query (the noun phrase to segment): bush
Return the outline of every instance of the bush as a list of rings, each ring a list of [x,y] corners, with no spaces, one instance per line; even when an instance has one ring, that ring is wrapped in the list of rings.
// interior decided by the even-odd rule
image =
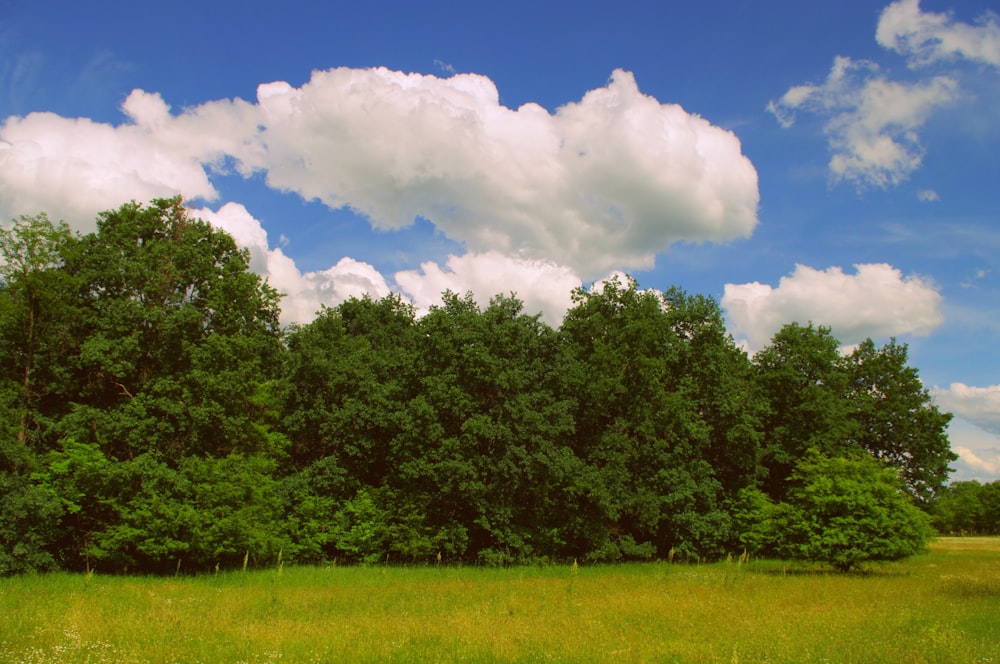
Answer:
[[[899,560],[923,551],[933,534],[928,517],[913,504],[895,470],[881,465],[871,457],[829,458],[812,451],[797,464],[791,478],[787,501],[777,506],[774,517],[779,535],[778,551],[789,558],[828,563],[841,572],[859,568],[866,562]]]

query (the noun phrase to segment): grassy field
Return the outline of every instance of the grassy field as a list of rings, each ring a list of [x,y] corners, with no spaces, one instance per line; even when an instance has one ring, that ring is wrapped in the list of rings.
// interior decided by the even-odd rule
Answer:
[[[939,539],[928,554],[900,563],[876,567],[862,575],[836,575],[814,568],[759,561],[697,565],[637,564],[572,568],[563,566],[494,569],[441,567],[303,568],[172,578],[48,575],[0,579],[0,662],[111,662],[545,662],[789,662],[914,662],[1000,662],[1000,538]]]

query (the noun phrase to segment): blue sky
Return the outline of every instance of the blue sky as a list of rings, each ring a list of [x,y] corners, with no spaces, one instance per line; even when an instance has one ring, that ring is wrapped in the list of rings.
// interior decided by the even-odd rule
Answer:
[[[494,294],[513,292],[557,326],[573,289],[623,270],[646,288],[680,287],[719,299],[734,337],[754,352],[786,321],[824,323],[847,347],[867,337],[908,342],[911,361],[941,407],[956,414],[951,430],[958,479],[1000,480],[1000,177],[1000,20],[989,2],[557,2],[468,3],[38,2],[0,0],[0,221],[43,210],[83,231],[92,230],[96,212],[136,199],[183,194],[196,214],[230,231],[252,254],[254,268],[285,293],[283,320],[304,322],[319,308],[356,295],[398,292],[424,311],[444,289],[473,292],[483,304]]]

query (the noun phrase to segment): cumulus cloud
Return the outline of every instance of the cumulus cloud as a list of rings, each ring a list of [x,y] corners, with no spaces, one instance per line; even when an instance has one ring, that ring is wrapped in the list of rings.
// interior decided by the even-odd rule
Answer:
[[[191,214],[206,221],[230,234],[239,246],[248,250],[251,256],[251,270],[265,278],[271,286],[283,294],[281,318],[283,323],[304,323],[310,321],[322,306],[335,306],[348,299],[368,295],[375,299],[383,298],[391,292],[385,279],[373,266],[347,257],[342,258],[333,266],[324,270],[302,273],[291,259],[279,248],[269,247],[267,234],[260,222],[249,213],[243,205],[236,203],[227,203],[215,211],[208,208],[192,210]]]
[[[937,192],[933,190],[929,189],[924,189],[917,192],[917,198],[922,202],[936,202],[940,200],[940,198]]]
[[[649,268],[656,254],[678,240],[707,241],[749,237],[757,221],[757,174],[734,135],[674,106],[641,93],[631,73],[616,70],[608,84],[551,113],[534,103],[512,110],[499,104],[499,94],[491,79],[470,73],[444,78],[379,69],[336,69],[314,73],[310,81],[297,89],[282,81],[258,87],[260,136],[236,157],[243,172],[264,171],[269,185],[336,208],[347,206],[366,216],[376,228],[400,228],[423,216],[449,237],[480,253],[495,251],[526,258],[553,260],[592,278],[615,268]]]
[[[726,241],[750,236],[757,222],[757,174],[735,135],[681,109],[641,93],[631,73],[616,70],[607,84],[552,112],[532,103],[513,110],[500,104],[496,86],[485,75],[459,74],[446,78],[378,69],[337,69],[317,72],[300,88],[281,81],[260,85],[256,102],[217,100],[174,112],[158,94],[135,90],[121,105],[125,121],[115,125],[40,113],[8,118],[0,127],[0,215],[7,218],[43,210],[83,231],[92,230],[96,214],[125,202],[179,194],[206,203],[219,199],[212,176],[232,170],[248,178],[258,174],[272,187],[364,215],[378,229],[402,228],[421,216],[470,250],[470,256],[437,275],[429,266],[422,275],[405,274],[400,278],[418,293],[418,281],[465,281],[471,266],[497,267],[498,256],[527,273],[509,284],[520,292],[541,271],[561,284],[578,277],[595,278],[613,269],[649,269],[657,255],[676,241]],[[252,222],[240,223],[234,233],[255,252],[255,267],[290,294],[285,306],[301,293],[340,298],[339,284],[355,282],[381,293],[384,279],[358,262],[342,262],[326,271],[300,275],[281,250],[269,248]],[[544,286],[537,298],[545,311],[555,310]],[[224,205],[217,213],[238,214]]]
[[[952,384],[947,388],[936,387],[931,390],[931,394],[936,402],[942,409],[953,413],[973,423],[982,429],[996,435],[1000,435],[1000,385],[995,385],[984,387],[975,387],[958,382]]]
[[[941,61],[959,58],[1000,68],[1000,25],[994,12],[987,13],[980,18],[977,26],[955,21],[951,13],[922,12],[918,0],[900,0],[889,5],[881,14],[876,34],[877,42],[885,48],[906,56],[911,66],[918,67]]]
[[[5,218],[45,211],[54,219],[63,219],[82,230],[93,230],[96,214],[133,199],[141,201],[182,194],[189,198],[215,199],[217,194],[208,173],[221,167],[225,155],[243,148],[239,134],[253,131],[252,108],[243,101],[212,102],[175,116],[159,95],[136,90],[121,105],[126,121],[117,127],[83,118],[65,118],[48,112],[8,118],[0,128],[0,215]]]
[[[898,185],[920,166],[924,154],[917,131],[934,110],[953,101],[958,93],[958,83],[950,77],[940,76],[914,83],[892,81],[882,75],[877,64],[838,55],[825,82],[820,85],[808,84],[791,87],[779,100],[770,102],[768,108],[785,128],[793,125],[798,110],[813,113],[825,119],[824,129],[832,155],[828,166],[833,181],[850,181],[860,188],[872,186],[883,188]]]
[[[983,449],[974,449],[956,444],[952,450],[959,456],[958,467],[958,476],[952,479],[974,479],[984,482],[1000,481],[1000,449],[995,448]]]
[[[869,337],[878,338],[906,334],[928,334],[943,322],[940,306],[942,298],[933,284],[916,275],[904,277],[899,270],[887,264],[857,264],[853,275],[847,274],[838,266],[820,270],[797,264],[791,275],[782,277],[777,288],[757,282],[742,284],[726,284],[721,302],[735,336],[746,338],[750,349],[755,351],[768,344],[772,336],[787,322],[812,323],[831,327],[834,335],[844,344],[855,344]]]
[[[527,314],[541,313],[544,321],[552,327],[559,327],[566,312],[572,305],[571,291],[583,283],[569,268],[551,262],[514,258],[492,251],[480,254],[470,253],[460,256],[450,256],[443,267],[434,262],[424,262],[418,270],[401,271],[394,275],[395,281],[421,314],[431,307],[442,303],[441,294],[446,290],[461,294],[471,291],[479,306],[485,307],[493,295],[514,293],[523,303]],[[504,285],[498,293],[498,284]]]
[[[551,262],[512,258],[495,251],[482,254],[470,253],[460,256],[450,256],[444,267],[430,261],[423,263],[420,269],[397,272],[392,278],[401,294],[414,305],[420,315],[432,306],[442,304],[441,295],[446,289],[461,294],[471,292],[479,305],[485,307],[493,295],[514,293],[523,303],[528,314],[540,313],[547,324],[556,328],[571,305],[571,291],[581,285],[581,280],[568,268]],[[267,279],[269,284],[282,294],[282,323],[307,323],[323,305],[333,307],[353,297],[383,298],[391,292],[389,281],[372,265],[345,256],[329,269],[302,273],[280,247],[271,247],[264,227],[242,204],[229,202],[214,211],[210,208],[192,209],[191,214],[230,234],[239,246],[249,250],[251,270]]]

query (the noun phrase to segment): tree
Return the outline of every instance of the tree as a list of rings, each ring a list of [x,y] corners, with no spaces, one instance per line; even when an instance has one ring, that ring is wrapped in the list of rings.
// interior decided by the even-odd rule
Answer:
[[[735,496],[745,487],[756,486],[761,472],[760,463],[763,419],[767,411],[767,404],[753,373],[754,369],[745,351],[737,347],[732,337],[726,331],[724,318],[719,304],[708,296],[688,294],[675,286],[663,293],[664,313],[677,339],[679,352],[671,372],[683,377],[679,389],[694,405],[701,421],[707,429],[708,440],[704,454],[727,495]]]
[[[848,379],[842,370],[838,342],[827,327],[802,326],[796,323],[786,324],[773,338],[771,345],[758,352],[754,357],[757,379],[769,405],[769,413],[765,418],[761,460],[766,473],[763,484],[765,492],[775,500],[783,499],[788,479],[796,463],[813,447],[830,456],[840,455],[846,450],[854,432],[855,423],[849,418]]]
[[[17,573],[49,570],[58,566],[52,548],[58,537],[58,529],[63,510],[58,498],[29,480],[25,475],[0,471],[0,576]]]
[[[147,208],[133,202],[101,214],[95,233],[84,236],[63,269],[73,278],[81,311],[74,332],[81,346],[73,367],[75,384],[64,398],[74,406],[61,420],[61,435],[98,442],[111,459],[127,459],[151,451],[173,460],[189,454],[280,453],[281,442],[262,422],[261,388],[279,374],[282,349],[278,321],[278,294],[249,271],[249,255],[229,235],[189,216],[179,198],[154,200]]]
[[[312,322],[292,330],[288,336],[287,368],[283,398],[283,429],[294,442],[290,451],[293,464],[300,469],[326,457],[334,456],[349,474],[360,482],[377,486],[389,469],[387,465],[391,441],[399,433],[398,412],[408,398],[407,381],[412,369],[416,341],[414,309],[396,294],[377,301],[367,297],[348,300],[334,308],[324,308]]]
[[[930,507],[935,528],[941,533],[965,535],[969,534],[990,535],[1000,534],[1000,481],[984,484],[974,480],[953,482],[937,494]]]
[[[428,523],[436,529],[444,552],[494,563],[503,563],[553,555],[560,544],[552,532],[563,511],[552,507],[560,491],[561,474],[550,465],[554,450],[572,427],[569,407],[557,397],[558,376],[550,369],[557,350],[556,335],[537,316],[523,313],[523,304],[514,296],[496,296],[483,311],[469,295],[443,294],[443,306],[435,307],[417,323],[419,342],[402,420],[404,425],[394,445],[392,488],[426,507]]]
[[[687,301],[676,291],[665,298],[661,293],[639,289],[635,281],[614,279],[588,291],[574,292],[575,305],[566,315],[560,334],[564,351],[559,372],[565,376],[565,390],[574,396],[576,429],[569,440],[572,451],[585,467],[574,483],[575,505],[566,508],[581,516],[570,539],[593,558],[646,557],[674,550],[692,557],[720,555],[728,528],[728,517],[723,508],[724,490],[712,464],[714,448],[725,436],[711,420],[727,410],[729,395],[710,396],[710,378],[702,373],[706,390],[687,372],[698,365],[701,348],[711,349],[719,369],[727,364],[722,346],[715,338],[715,317],[707,303]]]
[[[75,319],[71,285],[62,269],[68,249],[75,240],[66,223],[54,223],[43,213],[33,217],[20,217],[7,229],[0,229],[0,358],[0,386],[6,383],[15,396],[13,404],[16,442],[29,454],[38,451],[46,424],[46,401],[61,401],[59,393],[61,379],[74,342],[69,323]]]
[[[866,562],[899,560],[923,551],[933,534],[928,516],[914,505],[896,471],[885,467],[865,454],[848,457],[827,457],[812,449],[794,468],[786,502],[775,512],[779,536],[778,551],[789,558],[828,563],[843,572],[861,568]]]
[[[951,452],[946,430],[952,415],[939,412],[919,380],[917,371],[907,365],[907,347],[892,340],[880,349],[868,338],[846,357],[840,354],[839,343],[827,328],[789,324],[776,334],[771,345],[754,356],[758,379],[771,408],[765,421],[763,461],[768,473],[763,486],[771,497],[780,500],[793,466],[812,447],[829,456],[843,456],[862,449],[885,466],[897,469],[911,494],[926,504],[949,477],[949,463],[958,457]]]
[[[940,412],[919,379],[917,370],[907,365],[907,346],[893,340],[878,349],[871,339],[866,339],[843,361],[849,381],[848,398],[850,409],[849,419],[853,422],[853,442],[884,464],[899,470],[911,494],[926,505],[947,480],[951,470],[949,463],[959,458],[951,450],[946,430],[952,414]]]

